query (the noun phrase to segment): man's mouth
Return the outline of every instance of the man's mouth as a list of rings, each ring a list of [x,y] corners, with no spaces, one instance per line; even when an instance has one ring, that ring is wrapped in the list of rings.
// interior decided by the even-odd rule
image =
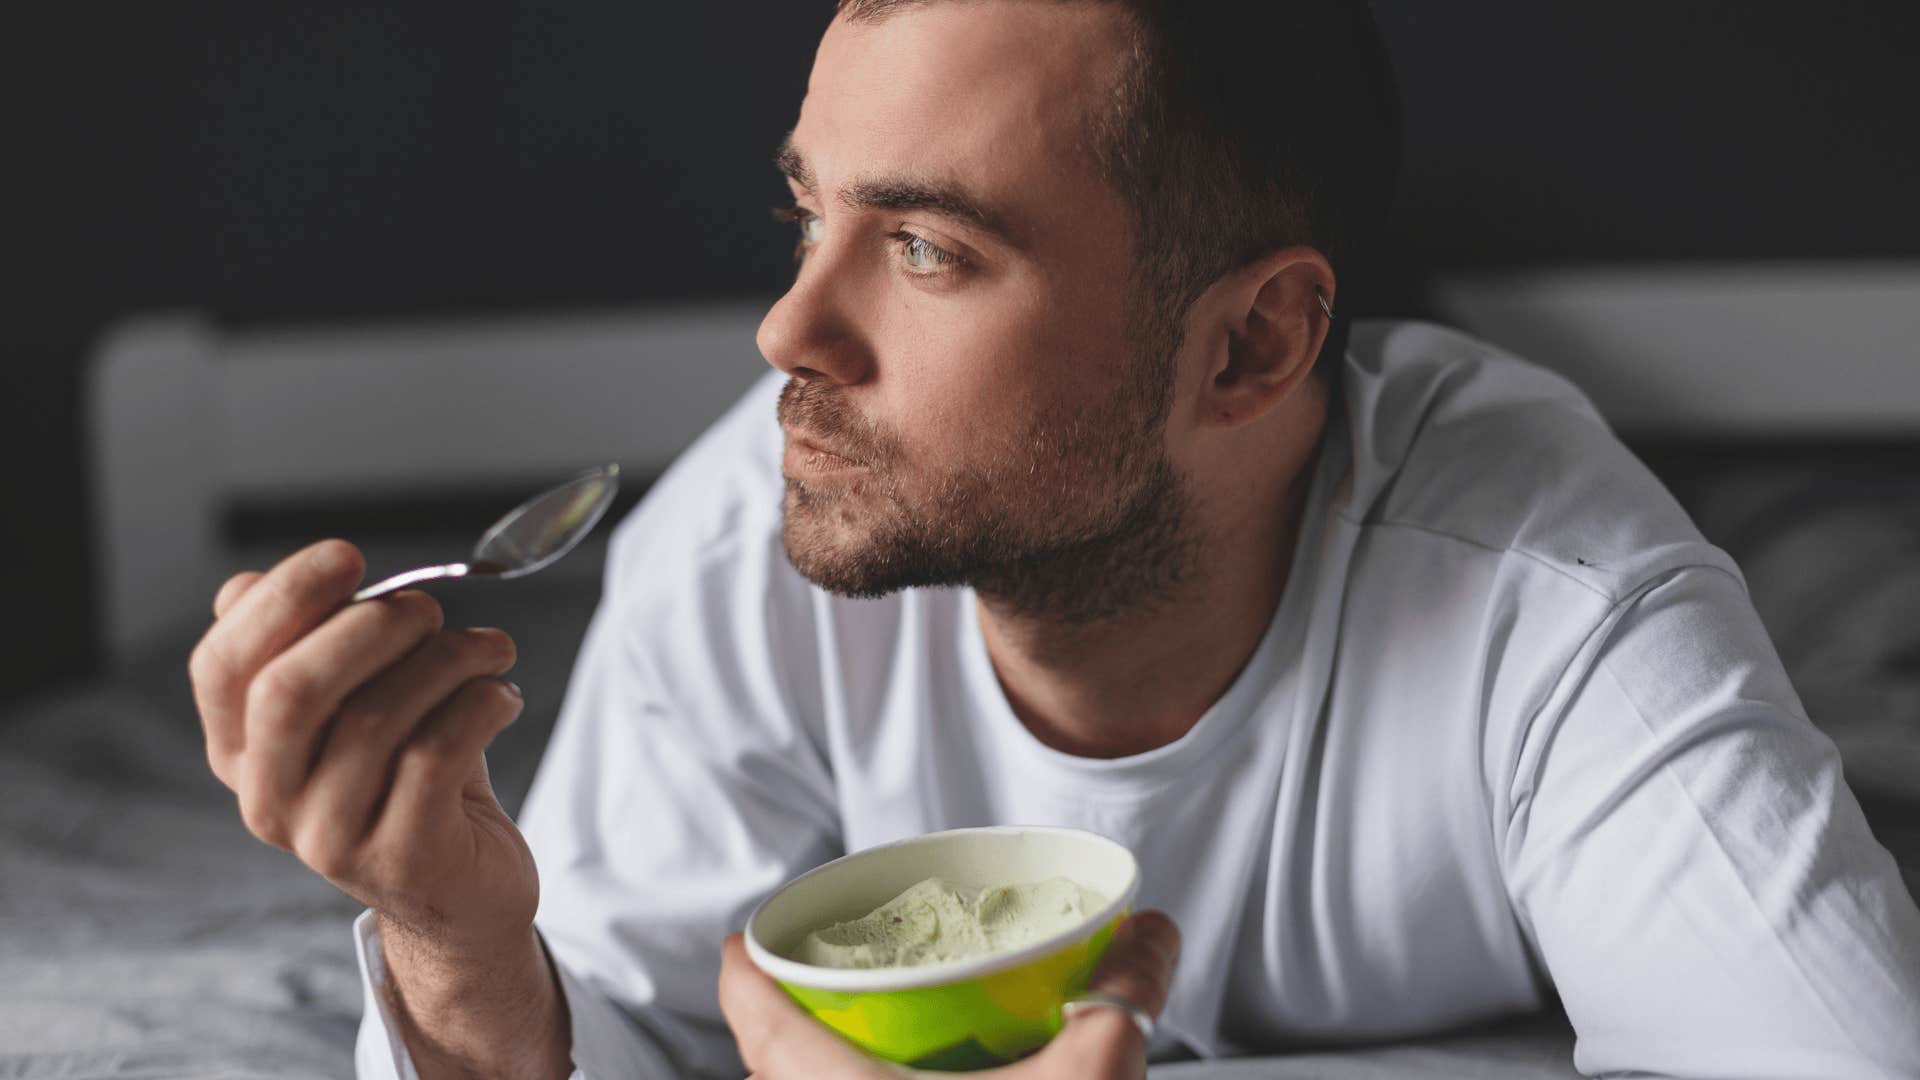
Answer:
[[[790,428],[786,430],[787,441],[782,470],[789,476],[819,476],[841,471],[866,468],[863,463],[831,448],[815,438],[801,431]]]

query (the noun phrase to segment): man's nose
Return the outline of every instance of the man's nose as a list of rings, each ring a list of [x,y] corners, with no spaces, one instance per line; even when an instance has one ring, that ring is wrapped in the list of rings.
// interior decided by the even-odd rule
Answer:
[[[872,351],[839,301],[829,267],[818,265],[803,266],[792,287],[774,305],[762,321],[756,339],[759,350],[771,365],[801,380],[821,379],[852,386],[872,376]]]

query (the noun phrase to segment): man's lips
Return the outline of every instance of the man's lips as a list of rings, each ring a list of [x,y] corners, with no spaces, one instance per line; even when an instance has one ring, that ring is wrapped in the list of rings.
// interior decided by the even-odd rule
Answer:
[[[785,464],[789,472],[821,472],[864,467],[863,463],[831,448],[803,432],[788,428]]]

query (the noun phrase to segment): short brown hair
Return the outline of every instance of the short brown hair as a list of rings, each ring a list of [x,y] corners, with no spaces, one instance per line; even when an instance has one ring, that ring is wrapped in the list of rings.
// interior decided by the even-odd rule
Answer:
[[[1128,17],[1136,48],[1112,114],[1092,118],[1101,171],[1129,205],[1136,223],[1136,285],[1141,304],[1138,332],[1168,360],[1181,342],[1186,312],[1208,286],[1233,269],[1279,248],[1304,243],[1324,253],[1341,278],[1340,315],[1322,353],[1322,366],[1344,349],[1347,319],[1364,287],[1365,260],[1383,225],[1399,169],[1400,116],[1390,61],[1366,0],[1084,0],[1113,5]],[[938,0],[838,0],[838,13],[851,22],[872,21]]]

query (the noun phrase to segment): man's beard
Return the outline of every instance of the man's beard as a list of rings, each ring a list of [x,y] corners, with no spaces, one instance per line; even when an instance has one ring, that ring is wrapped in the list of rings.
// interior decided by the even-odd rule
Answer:
[[[1166,455],[1162,440],[1168,404],[1165,379],[1145,370],[1133,372],[1109,399],[1087,408],[1057,409],[1039,417],[1014,451],[942,476],[931,492],[911,493],[902,484],[905,458],[899,440],[858,414],[837,389],[823,382],[790,380],[779,398],[780,421],[865,466],[858,491],[811,486],[789,477],[783,538],[791,562],[804,577],[832,593],[873,598],[906,588],[970,586],[985,599],[1022,615],[1067,624],[1086,624],[1149,608],[1193,574],[1201,545],[1187,483]],[[836,540],[831,520],[857,507],[868,511],[855,520],[864,531],[850,540]]]

